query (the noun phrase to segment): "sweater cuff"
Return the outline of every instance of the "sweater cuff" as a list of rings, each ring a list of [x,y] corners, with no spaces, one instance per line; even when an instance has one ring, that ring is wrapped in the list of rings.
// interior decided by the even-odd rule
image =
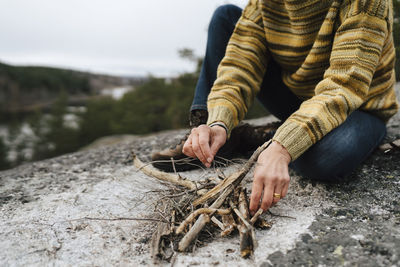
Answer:
[[[222,122],[226,125],[227,129],[227,138],[229,138],[231,133],[232,129],[236,126],[234,122],[235,121],[230,109],[228,107],[222,106],[217,106],[209,110],[209,114],[208,119],[206,124],[210,126],[213,123],[218,122]]]
[[[279,127],[272,140],[276,141],[286,148],[288,152],[291,156],[291,160],[294,161],[301,155],[310,147],[313,145],[312,139],[308,133],[307,129],[296,123],[291,121],[287,121]]]

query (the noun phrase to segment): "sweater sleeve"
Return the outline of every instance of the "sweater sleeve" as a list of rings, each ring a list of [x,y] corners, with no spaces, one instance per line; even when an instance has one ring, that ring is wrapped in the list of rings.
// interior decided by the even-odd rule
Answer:
[[[218,67],[217,78],[208,97],[208,107],[209,115],[207,124],[209,125],[217,121],[223,122],[228,127],[228,137],[231,131],[244,117],[255,96],[258,92],[265,72],[267,63],[270,55],[267,47],[260,8],[257,0],[251,0],[243,11],[242,15],[237,24],[228,44],[225,56]]]
[[[323,79],[318,83],[315,89],[315,96],[303,102],[299,109],[289,117],[277,131],[273,139],[283,145],[289,152],[294,161],[311,146],[321,139],[328,133],[345,121],[348,115],[363,104],[369,93],[369,87],[381,56],[383,46],[388,35],[388,24],[385,18],[365,12],[360,12],[344,19],[335,34],[330,59],[330,67],[325,71]]]

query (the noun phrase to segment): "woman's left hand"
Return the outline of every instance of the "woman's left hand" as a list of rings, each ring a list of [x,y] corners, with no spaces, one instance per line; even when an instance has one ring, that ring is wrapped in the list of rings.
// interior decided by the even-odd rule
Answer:
[[[261,196],[262,197],[261,204],[261,208],[265,211],[269,209],[272,205],[277,203],[282,198],[286,196],[289,186],[290,178],[288,170],[288,166],[291,160],[291,156],[285,148],[274,140],[269,147],[260,154],[256,165],[252,187],[252,191],[250,199],[250,211],[253,215],[259,208]]]

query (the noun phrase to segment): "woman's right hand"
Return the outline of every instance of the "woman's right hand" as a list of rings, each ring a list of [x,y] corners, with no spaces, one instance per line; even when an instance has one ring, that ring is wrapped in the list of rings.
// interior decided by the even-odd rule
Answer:
[[[197,158],[208,168],[210,167],[213,160],[216,154],[221,147],[225,144],[227,137],[226,131],[223,127],[216,125],[212,127],[208,126],[204,124],[192,129],[191,133],[188,138],[183,147],[183,153],[190,157]]]

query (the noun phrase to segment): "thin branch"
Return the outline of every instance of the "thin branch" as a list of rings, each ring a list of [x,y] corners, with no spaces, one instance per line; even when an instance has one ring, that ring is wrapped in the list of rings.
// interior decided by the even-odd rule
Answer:
[[[134,152],[132,152],[133,162],[134,166],[140,170],[147,175],[151,176],[160,180],[169,182],[173,184],[182,186],[187,188],[191,190],[197,190],[198,186],[197,183],[181,177],[180,175],[173,174],[160,171],[145,164],[138,158]],[[205,191],[201,191],[201,190],[196,192],[200,195],[205,193]]]
[[[108,221],[125,221],[123,220],[132,221],[150,221],[161,222],[165,222],[167,221],[158,219],[150,218],[134,218],[126,217],[108,218],[104,218],[86,217],[82,217],[84,218],[80,218],[68,220],[69,221],[89,220]]]
[[[250,222],[253,226],[255,222],[256,222],[259,217],[264,211],[260,208],[254,215],[250,220]]]
[[[251,225],[244,216],[238,209],[231,200],[229,203],[231,207],[234,212],[245,226],[248,228],[249,228],[253,227]]]
[[[224,231],[226,230],[223,223],[220,221],[214,216],[212,218],[211,216],[211,221],[215,224],[223,231]]]
[[[232,214],[228,214],[230,215],[224,215],[222,216],[222,220],[224,224],[225,229],[222,233],[221,231],[221,237],[227,236],[229,235],[236,229],[237,225],[235,220]]]
[[[196,210],[187,217],[180,225],[176,230],[176,234],[180,234],[186,227],[189,223],[193,222],[194,219],[198,216],[202,214],[207,214],[207,215],[216,213],[220,215],[226,215],[231,213],[231,210],[229,209],[225,209],[207,208],[201,208]]]
[[[174,157],[171,157],[172,167],[173,165],[174,174],[179,176],[181,175],[177,174],[176,167],[175,166],[175,162],[173,158]]]

